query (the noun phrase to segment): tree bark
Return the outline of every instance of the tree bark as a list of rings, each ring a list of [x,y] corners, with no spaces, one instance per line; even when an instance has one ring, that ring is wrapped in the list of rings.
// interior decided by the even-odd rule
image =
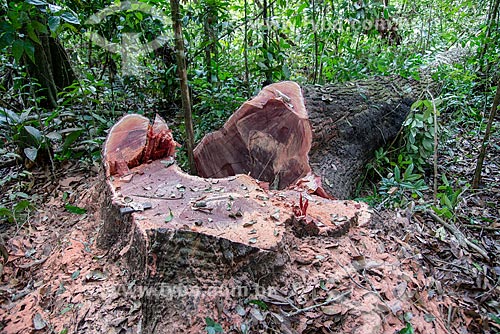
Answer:
[[[363,174],[366,163],[373,158],[375,150],[391,143],[401,130],[402,124],[410,111],[411,105],[418,97],[410,92],[423,91],[417,88],[420,83],[399,77],[378,77],[341,84],[303,87],[306,108],[308,109],[313,132],[313,142],[309,157],[311,166],[314,173],[321,177],[323,188],[330,194],[338,198],[346,199],[353,197],[357,184]]]
[[[99,246],[109,249],[112,256],[124,257],[132,278],[138,281],[137,286],[149,287],[159,293],[145,293],[142,301],[143,321],[147,332],[157,332],[154,328],[158,322],[164,327],[172,318],[165,319],[164,314],[174,315],[171,308],[184,309],[184,305],[161,289],[167,286],[193,287],[207,291],[212,287],[223,287],[235,280],[260,285],[268,284],[278,277],[284,266],[292,261],[288,251],[296,238],[308,237],[325,238],[345,235],[353,226],[369,223],[371,218],[366,204],[349,201],[331,200],[308,193],[306,184],[296,184],[293,190],[269,191],[250,176],[241,174],[222,179],[205,179],[185,174],[175,164],[173,158],[176,145],[165,122],[157,116],[153,124],[141,115],[127,115],[112,127],[104,144],[103,157],[104,166],[100,194],[102,228],[98,240]],[[186,319],[175,319],[180,323],[185,323]]]
[[[498,106],[500,102],[500,79],[497,83],[497,88],[492,107],[490,113],[485,133],[483,139],[475,170],[474,177],[472,184],[472,188],[478,188],[481,180],[481,176],[484,159],[486,155],[486,151],[491,132],[492,125],[494,120],[497,113]]]
[[[182,106],[184,114],[186,137],[186,147],[188,158],[189,167],[192,174],[196,174],[196,170],[193,153],[194,147],[194,134],[192,117],[191,104],[188,84],[186,62],[184,47],[184,42],[182,32],[182,27],[180,19],[179,0],[170,0],[171,8],[172,23],[175,37],[176,52],[178,73],[180,79],[180,83],[182,100]]]
[[[42,89],[36,95],[45,97],[45,101],[41,102],[45,106],[53,108],[57,107],[58,93],[62,91],[67,86],[71,85],[76,78],[76,76],[70,63],[68,55],[58,40],[46,35],[40,35],[39,37],[41,44],[35,44],[35,64],[25,57],[31,75],[36,78]]]

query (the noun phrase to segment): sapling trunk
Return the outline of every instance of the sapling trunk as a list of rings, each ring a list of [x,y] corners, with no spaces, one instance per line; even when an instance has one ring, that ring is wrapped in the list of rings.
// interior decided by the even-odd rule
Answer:
[[[473,188],[478,188],[481,180],[481,174],[484,160],[489,139],[494,118],[495,118],[497,110],[500,100],[500,79],[497,83],[497,88],[492,107],[490,113],[487,126],[486,131],[484,135],[480,151],[477,161],[474,177],[472,184]]]

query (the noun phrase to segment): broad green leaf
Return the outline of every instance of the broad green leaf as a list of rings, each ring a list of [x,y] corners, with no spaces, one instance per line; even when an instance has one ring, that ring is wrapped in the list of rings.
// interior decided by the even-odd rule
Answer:
[[[35,31],[35,27],[30,23],[26,26],[27,33],[31,40],[38,44],[41,44],[41,42],[38,37],[38,36]]]
[[[83,130],[78,130],[73,132],[72,132],[66,136],[65,143],[64,141],[63,147],[63,151],[67,151],[70,147],[78,138],[81,134],[82,134]]]
[[[71,11],[65,11],[61,16],[62,19],[68,23],[73,24],[79,25],[80,23],[79,19],[78,18],[75,13],[69,12]]]
[[[499,316],[492,313],[488,313],[488,315],[490,318],[491,319],[494,321],[496,322],[494,323],[500,324],[500,318]]]
[[[432,121],[434,120],[430,117],[433,111],[433,108],[429,108],[429,107],[425,109],[423,117],[426,121],[427,120],[431,119]]]
[[[431,101],[429,100],[424,100],[423,103],[426,107],[426,108],[431,110],[433,109],[433,105]]]
[[[24,151],[25,156],[30,160],[34,162],[36,159],[38,151],[38,149],[33,147],[28,147],[30,148],[25,148]]]
[[[250,300],[248,303],[250,304],[257,305],[260,309],[266,311],[264,310],[268,310],[268,307],[266,303],[260,300]]]
[[[37,6],[43,6],[47,5],[47,2],[40,0],[25,0],[26,3],[31,4]]]
[[[53,141],[61,141],[62,139],[62,135],[58,132],[51,132],[47,134],[46,137]]]
[[[399,334],[413,334],[414,332],[413,325],[412,327],[411,323],[407,322],[405,327],[403,329],[399,330]]]
[[[80,270],[76,270],[76,271],[72,273],[71,277],[74,281],[75,280],[79,277],[80,273]]]
[[[10,121],[11,121],[15,124],[20,123],[20,119],[18,115],[14,112],[11,110],[4,108],[0,107],[0,115],[4,116],[6,118],[2,119],[0,116],[0,122],[11,123]]]
[[[398,166],[395,166],[394,171],[394,177],[396,181],[399,181],[401,178],[400,170]]]
[[[411,107],[412,110],[419,108],[423,103],[423,101],[422,100],[418,100],[414,102]]]
[[[60,25],[61,17],[57,16],[52,16],[48,18],[48,25],[50,30],[55,33],[59,27]]]
[[[35,49],[34,45],[28,40],[27,39],[24,43],[24,51],[28,56],[30,60],[34,63],[35,63],[35,54],[34,56]]]
[[[28,208],[30,207],[31,203],[27,200],[21,200],[14,206],[13,210],[15,213],[23,211]]]
[[[221,325],[213,320],[211,317],[206,317],[205,320],[206,325],[205,329],[209,334],[222,333],[223,333],[223,329]]]
[[[37,129],[31,126],[24,126],[25,130],[30,134],[37,143],[40,143],[42,140],[42,136],[41,132]]]
[[[412,162],[407,168],[405,171],[404,176],[405,179],[411,175],[412,175],[414,169],[414,165]]]
[[[1,35],[0,36],[0,50],[2,50],[9,46],[11,46],[13,42],[15,39],[14,38],[15,34],[11,31],[7,31],[3,26],[0,26],[0,31],[4,31],[5,32]]]
[[[65,209],[69,212],[76,214],[84,214],[88,211],[86,209],[71,205],[67,204],[65,205]]]
[[[425,150],[429,151],[433,151],[433,141],[431,139],[427,139],[427,138],[422,141],[422,144],[425,149]]]
[[[12,53],[17,63],[19,63],[22,56],[24,52],[24,43],[22,40],[16,39],[12,44]]]
[[[34,20],[30,22],[32,23],[31,24],[37,32],[39,32],[43,34],[46,34],[48,32],[47,27],[46,25],[39,22],[39,21]]]
[[[6,218],[9,222],[13,222],[14,220],[14,216],[12,211],[11,210],[4,207],[0,207],[0,217],[2,217]]]
[[[169,209],[169,215],[165,218],[165,222],[167,222],[167,223],[171,221],[173,221],[171,220],[175,217],[174,216],[170,208]]]
[[[60,12],[63,8],[64,7],[58,6],[60,5],[48,4],[49,9],[51,13],[56,13]]]

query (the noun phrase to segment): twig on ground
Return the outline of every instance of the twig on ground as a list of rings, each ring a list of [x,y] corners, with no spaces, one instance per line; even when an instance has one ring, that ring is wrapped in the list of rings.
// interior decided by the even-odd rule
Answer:
[[[345,292],[333,298],[330,298],[325,301],[321,303],[310,306],[302,309],[298,309],[298,310],[287,314],[288,317],[296,316],[297,315],[304,312],[307,312],[316,308],[327,305],[334,302],[339,301],[343,298],[346,297],[351,294],[350,290]]]
[[[500,227],[484,226],[480,225],[466,224],[461,225],[467,228],[474,229],[478,229],[492,231],[500,231]]]
[[[425,211],[437,222],[441,224],[449,230],[450,230],[462,246],[467,246],[473,249],[479,253],[482,257],[488,261],[491,261],[486,251],[479,246],[467,239],[465,235],[454,225],[446,222],[440,217],[430,210]]]

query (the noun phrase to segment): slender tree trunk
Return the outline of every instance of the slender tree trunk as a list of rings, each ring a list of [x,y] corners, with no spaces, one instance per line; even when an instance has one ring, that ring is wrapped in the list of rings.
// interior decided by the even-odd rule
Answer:
[[[244,55],[245,75],[246,97],[250,99],[250,90],[249,74],[248,53],[248,2],[249,1],[245,0],[244,3]]]
[[[497,83],[497,88],[492,107],[490,113],[486,130],[482,143],[480,152],[478,158],[475,171],[473,180],[472,185],[473,188],[478,188],[481,180],[481,174],[484,160],[486,153],[487,148],[493,122],[496,115],[498,106],[500,101],[500,79]]]
[[[312,20],[313,26],[314,48],[314,69],[313,80],[313,84],[317,83],[318,74],[319,70],[319,52],[317,27],[316,12],[316,0],[312,0]]]
[[[206,12],[203,25],[204,26],[205,42],[205,59],[207,70],[207,82],[212,83],[218,81],[217,71],[214,72],[214,69],[212,65],[213,62],[217,63],[217,35],[214,28],[217,22],[217,11],[212,2],[207,2],[205,6],[205,12]]]
[[[268,12],[268,4],[267,0],[263,0],[263,6],[262,10],[263,16],[263,41],[264,63],[266,66],[265,74],[266,76],[265,85],[273,83],[273,78],[271,66],[272,66],[271,62],[268,56],[269,50],[269,35]]]
[[[484,69],[485,65],[483,61],[485,55],[489,46],[490,42],[491,33],[495,28],[497,24],[498,14],[500,4],[500,0],[493,0],[491,7],[490,5],[491,10],[488,14],[487,25],[487,29],[486,34],[484,39],[484,43],[482,47],[478,58],[481,63],[481,70],[485,73],[489,71],[490,64],[488,61],[486,65],[486,70]]]
[[[185,53],[184,48],[184,42],[182,32],[182,27],[180,17],[179,0],[170,0],[172,21],[175,39],[177,64],[180,81],[181,92],[185,123],[186,133],[186,146],[190,171],[192,174],[196,174],[196,170],[193,153],[194,145],[194,135],[192,117],[190,97],[187,76],[187,70]]]

